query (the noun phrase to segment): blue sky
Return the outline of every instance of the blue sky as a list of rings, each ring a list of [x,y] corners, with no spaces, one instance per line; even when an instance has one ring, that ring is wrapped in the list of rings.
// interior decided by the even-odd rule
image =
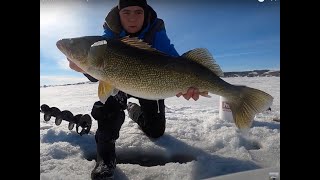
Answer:
[[[200,47],[206,48],[210,51],[217,62],[225,72],[232,71],[239,71],[259,69],[265,69],[280,70],[280,1],[272,0],[261,2],[257,0],[216,0],[208,1],[194,0],[184,1],[148,0],[148,3],[158,12],[158,17],[164,20],[168,36],[180,55],[191,49]],[[40,1],[40,85],[49,84],[60,84],[87,81],[87,79],[81,74],[69,69],[67,61],[64,55],[56,48],[55,44],[58,39],[63,38],[90,35],[102,35],[103,30],[102,25],[105,17],[111,8],[117,4],[118,0],[107,0],[103,1],[91,0],[70,0],[66,1]]]

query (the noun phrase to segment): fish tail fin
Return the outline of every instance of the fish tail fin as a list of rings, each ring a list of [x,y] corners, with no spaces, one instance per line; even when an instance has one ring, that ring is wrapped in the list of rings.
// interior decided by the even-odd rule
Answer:
[[[239,90],[240,94],[235,98],[226,98],[230,107],[233,116],[234,122],[239,129],[249,129],[251,126],[255,115],[266,110],[271,106],[273,101],[273,97],[267,93],[263,91],[256,89],[244,86],[234,86]]]

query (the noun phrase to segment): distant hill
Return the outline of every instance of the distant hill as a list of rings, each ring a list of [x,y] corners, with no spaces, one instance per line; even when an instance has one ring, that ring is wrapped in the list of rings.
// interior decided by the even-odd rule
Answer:
[[[270,76],[280,77],[280,70],[254,70],[250,71],[244,71],[224,72],[224,77],[272,77]]]
[[[78,85],[83,84],[92,84],[96,82],[90,82],[89,80],[85,82],[73,83],[63,84],[49,85],[40,85],[40,88],[52,87],[61,86]]]

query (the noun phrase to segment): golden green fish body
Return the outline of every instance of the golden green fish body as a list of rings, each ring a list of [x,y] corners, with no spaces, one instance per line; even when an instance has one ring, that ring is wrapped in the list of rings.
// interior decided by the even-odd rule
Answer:
[[[118,40],[111,40],[104,44],[91,50],[89,58],[92,67],[99,67],[97,68],[93,68],[89,73],[93,74],[98,73],[96,76],[101,80],[109,82],[117,88],[131,95],[147,99],[163,99],[174,96],[179,92],[184,92],[190,87],[196,87],[201,91],[209,91],[215,94],[223,95],[225,91],[232,90],[231,85],[224,81],[207,68],[187,58],[170,56],[162,53],[152,51],[148,51],[129,46]]]

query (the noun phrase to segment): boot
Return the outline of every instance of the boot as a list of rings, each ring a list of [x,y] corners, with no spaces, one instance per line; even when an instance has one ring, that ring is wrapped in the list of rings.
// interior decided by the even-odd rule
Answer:
[[[102,158],[98,150],[97,152],[97,159],[96,164],[94,168],[91,173],[91,179],[94,180],[112,180],[114,177],[114,173],[116,166],[116,162],[115,153],[114,155],[113,151],[105,152],[105,158]],[[114,143],[111,143],[111,147],[113,144],[114,147]],[[111,149],[113,148],[109,148]]]
[[[107,164],[102,160],[97,160],[97,162],[94,168],[91,173],[91,179],[94,180],[112,180],[114,177],[114,171],[116,167],[116,161],[117,160],[111,161]]]

